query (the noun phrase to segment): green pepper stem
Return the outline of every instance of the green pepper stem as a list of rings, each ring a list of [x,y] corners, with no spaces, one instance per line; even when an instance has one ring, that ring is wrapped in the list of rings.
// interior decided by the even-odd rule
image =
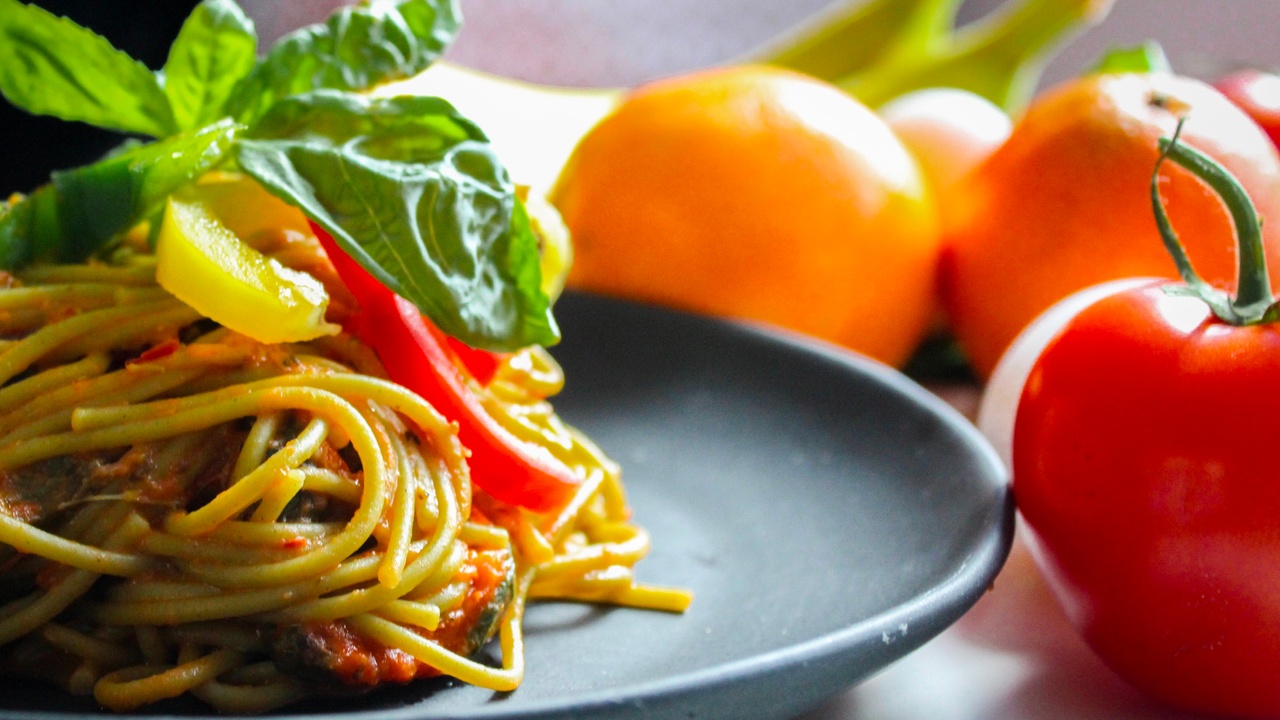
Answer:
[[[1161,152],[1152,175],[1151,194],[1155,216],[1162,239],[1191,294],[1205,301],[1219,319],[1233,325],[1250,325],[1270,321],[1276,313],[1267,266],[1259,219],[1254,205],[1242,185],[1228,170],[1212,159],[1187,145],[1178,142],[1185,119],[1180,120],[1172,138],[1161,138],[1159,142]],[[1187,170],[1204,182],[1222,199],[1231,217],[1237,238],[1237,289],[1234,299],[1203,281],[1195,271],[1167,216],[1158,188],[1160,167],[1167,158]]]
[[[913,90],[936,86],[958,87],[983,96],[1010,112],[1017,112],[1029,101],[1045,65],[1055,49],[1069,36],[1083,27],[1098,23],[1109,12],[1114,0],[1022,0],[959,31],[950,45],[941,51],[893,59],[842,79],[836,83],[873,107]]]
[[[789,68],[832,82],[895,56],[912,57],[939,50],[950,38],[956,13],[962,0],[847,0],[741,60]]]
[[[1173,73],[1172,67],[1160,44],[1154,41],[1148,41],[1136,46],[1111,48],[1088,72],[1094,74],[1121,73]]]

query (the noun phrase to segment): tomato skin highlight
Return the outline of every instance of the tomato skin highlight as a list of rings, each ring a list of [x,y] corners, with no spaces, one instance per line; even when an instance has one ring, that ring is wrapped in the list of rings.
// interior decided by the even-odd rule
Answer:
[[[1021,395],[1014,424],[1012,461],[1015,492],[1033,553],[1063,607],[1086,641],[1113,670],[1147,694],[1182,709],[1248,718],[1280,718],[1280,475],[1272,458],[1276,432],[1269,421],[1280,407],[1280,330],[1268,325],[1233,327],[1218,321],[1200,299],[1169,296],[1156,284],[1103,297],[1068,321],[1035,362]]]
[[[1214,86],[1247,114],[1264,129],[1275,145],[1280,149],[1280,75],[1259,70],[1247,69],[1229,74],[1215,81]]]

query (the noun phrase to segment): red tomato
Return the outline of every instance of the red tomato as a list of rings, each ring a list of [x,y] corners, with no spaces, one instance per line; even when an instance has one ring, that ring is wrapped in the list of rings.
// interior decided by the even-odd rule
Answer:
[[[1223,77],[1213,83],[1214,87],[1226,96],[1264,129],[1275,145],[1280,146],[1280,75],[1256,70],[1243,70]]]
[[[1157,286],[1165,281],[1106,296],[1072,318],[1034,363],[1017,408],[1012,447],[1014,490],[1037,560],[1072,621],[1095,651],[1120,675],[1148,694],[1185,709],[1251,717],[1280,717],[1280,477],[1272,451],[1277,433],[1269,421],[1280,407],[1280,331],[1270,325],[1236,328],[1218,322],[1199,299],[1168,296]]]
[[[998,364],[979,412],[979,424],[1010,464],[1017,501],[1032,553],[1067,615],[1091,647],[1118,674],[1153,697],[1185,710],[1249,718],[1280,718],[1280,475],[1275,458],[1276,429],[1272,420],[1280,409],[1280,326],[1268,321],[1277,307],[1268,285],[1257,225],[1241,235],[1243,294],[1232,300],[1205,286],[1204,296],[1191,296],[1199,278],[1168,293],[1169,280],[1116,281],[1069,297],[1031,325]],[[1236,201],[1224,194],[1233,210],[1252,210],[1240,188]]]

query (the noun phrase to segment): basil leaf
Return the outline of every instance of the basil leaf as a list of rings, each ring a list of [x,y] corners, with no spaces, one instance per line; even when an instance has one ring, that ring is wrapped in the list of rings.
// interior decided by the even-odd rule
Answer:
[[[253,23],[233,0],[203,0],[186,20],[170,49],[164,69],[164,88],[178,128],[184,130],[202,126],[225,115],[223,108],[237,83],[249,74],[256,62],[257,38]]]
[[[300,29],[281,39],[236,90],[228,106],[228,113],[249,125],[279,99],[317,89],[364,90],[381,83],[410,76],[424,70],[439,57],[452,40],[461,22],[458,0],[409,0],[400,2],[373,0],[365,5],[344,7],[323,23]]]
[[[0,0],[0,91],[11,103],[27,112],[87,123],[108,129],[160,137],[171,133],[175,127],[168,100],[156,77],[146,66],[113,47],[107,40],[67,19],[15,0]]]
[[[93,164],[76,169],[54,173],[52,181],[12,206],[0,220],[0,268],[11,269],[36,261],[61,262],[81,262],[124,231],[156,212],[167,196],[219,164],[228,156],[232,140],[241,128],[228,118],[198,130],[178,135],[156,142],[127,148]]]
[[[280,101],[235,146],[238,165],[266,188],[299,208],[332,235],[339,245],[381,282],[419,307],[440,329],[472,346],[495,350],[511,350],[533,344],[553,344],[559,337],[548,299],[541,289],[537,242],[522,208],[517,207],[511,181],[481,131],[442,99],[427,97],[374,98],[322,90]]]

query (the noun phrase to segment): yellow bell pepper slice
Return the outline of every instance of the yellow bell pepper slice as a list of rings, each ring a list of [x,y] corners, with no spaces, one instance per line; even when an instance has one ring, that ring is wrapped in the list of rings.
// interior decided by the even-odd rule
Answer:
[[[336,333],[340,328],[324,321],[329,296],[323,285],[312,276],[291,269],[251,247],[226,226],[206,201],[201,200],[198,189],[193,196],[170,196],[166,207],[156,246],[157,282],[169,292],[205,316],[232,330],[265,343],[298,342]]]
[[[539,243],[542,289],[552,301],[556,300],[563,290],[573,258],[573,249],[569,232],[557,210],[546,199],[542,193],[525,186],[517,185],[516,194],[524,204],[530,219],[531,227]]]
[[[291,232],[309,236],[313,235],[306,217],[301,211],[268,192],[253,179],[240,173],[224,171],[213,171],[202,176],[197,182],[193,191],[227,228],[241,239],[255,247],[261,247],[256,241],[261,233],[281,232]]]

